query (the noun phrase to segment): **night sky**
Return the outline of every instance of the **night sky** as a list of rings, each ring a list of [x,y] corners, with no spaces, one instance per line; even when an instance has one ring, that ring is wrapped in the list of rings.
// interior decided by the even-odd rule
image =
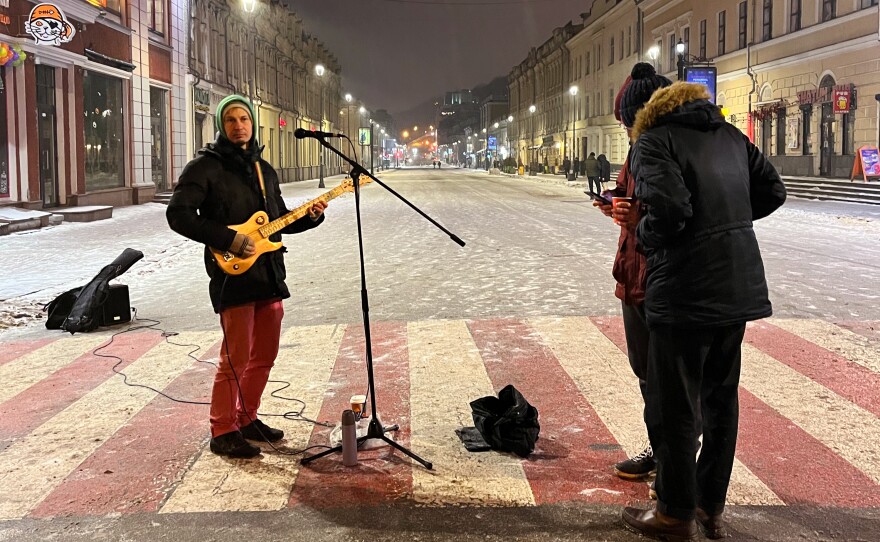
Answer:
[[[344,92],[350,92],[370,109],[384,108],[394,115],[450,90],[474,87],[500,75],[507,75],[512,67],[524,60],[530,48],[546,41],[554,28],[563,26],[569,21],[580,23],[580,14],[590,7],[592,0],[288,0],[291,9],[302,18],[308,31],[322,41],[337,57],[342,65]]]

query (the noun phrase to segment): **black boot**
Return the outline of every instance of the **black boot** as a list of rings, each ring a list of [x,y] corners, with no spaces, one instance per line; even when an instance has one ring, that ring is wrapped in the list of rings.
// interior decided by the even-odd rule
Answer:
[[[284,437],[284,432],[281,430],[271,428],[258,419],[255,419],[254,421],[246,426],[241,427],[240,431],[244,438],[246,439],[264,442],[276,442],[280,440]]]
[[[223,434],[212,438],[210,442],[210,449],[213,453],[234,458],[251,458],[255,457],[261,453],[260,448],[247,442],[239,431],[232,432]]]

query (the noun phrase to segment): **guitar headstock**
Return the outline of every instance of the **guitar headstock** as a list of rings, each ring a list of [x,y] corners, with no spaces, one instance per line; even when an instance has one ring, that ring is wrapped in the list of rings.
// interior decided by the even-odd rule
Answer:
[[[354,181],[350,177],[346,177],[339,186],[345,192],[354,192]],[[363,175],[359,176],[359,185],[362,186],[372,182],[372,179]]]

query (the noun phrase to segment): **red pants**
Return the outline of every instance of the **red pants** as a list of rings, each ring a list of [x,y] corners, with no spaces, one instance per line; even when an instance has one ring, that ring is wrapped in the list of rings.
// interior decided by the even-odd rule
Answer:
[[[221,322],[226,336],[221,347],[219,366],[214,381],[211,400],[210,416],[211,432],[213,437],[235,431],[256,419],[261,398],[279,349],[281,322],[283,315],[283,306],[281,300],[270,300],[238,305],[221,311]],[[240,384],[241,398],[238,393]]]

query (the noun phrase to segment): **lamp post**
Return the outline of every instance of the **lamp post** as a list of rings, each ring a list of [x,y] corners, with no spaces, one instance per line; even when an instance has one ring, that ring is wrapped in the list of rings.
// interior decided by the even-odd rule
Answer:
[[[512,157],[512,149],[510,145],[511,135],[510,133],[512,124],[514,118],[511,114],[507,118],[507,123],[506,138],[508,150],[508,155]]]
[[[531,135],[531,139],[530,143],[533,148],[534,146],[534,114],[536,111],[536,106],[533,104],[529,106],[528,110],[530,114]],[[530,175],[537,175],[534,167],[534,161],[532,157],[533,153],[529,153],[529,157],[530,161],[529,168]]]
[[[686,64],[685,57],[685,45],[680,37],[676,45],[677,59],[677,77],[679,81],[684,81],[684,69]]]
[[[324,131],[323,121],[324,123],[324,114],[323,82],[322,78],[325,72],[325,67],[321,64],[316,64],[314,69],[319,81],[320,99],[320,107],[319,120],[320,124],[319,131]],[[325,188],[324,179],[324,150],[322,145],[319,149],[320,164],[319,175],[319,181],[318,188]]]
[[[256,22],[254,19],[253,46],[253,78],[252,83],[249,87],[249,99],[254,106],[255,119],[253,119],[253,127],[255,134],[258,133],[259,125],[259,107],[255,102],[256,95],[257,63],[257,31]],[[253,14],[256,8],[257,0],[243,0],[242,7],[245,12],[249,14]]]
[[[575,140],[575,123],[576,121],[574,111],[575,113],[575,100],[579,90],[578,85],[572,85],[568,91],[572,98],[571,103],[572,133],[571,148],[569,152],[569,161],[573,168],[575,161],[574,153],[576,145]],[[571,179],[577,179],[577,172],[573,169]]]

